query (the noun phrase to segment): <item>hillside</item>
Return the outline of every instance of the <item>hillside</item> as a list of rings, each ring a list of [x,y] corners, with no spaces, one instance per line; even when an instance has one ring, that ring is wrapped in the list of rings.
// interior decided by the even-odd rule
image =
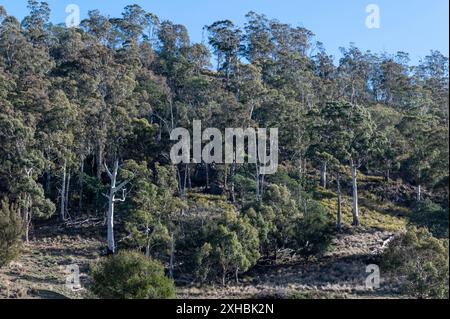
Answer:
[[[351,228],[351,211],[346,208],[352,203],[347,198],[344,202],[344,229],[333,238],[330,248],[321,256],[307,260],[288,251],[281,251],[279,258],[276,262],[262,260],[251,270],[242,276],[242,281],[239,285],[231,284],[226,287],[207,285],[203,286],[180,284],[177,290],[177,299],[212,298],[249,299],[256,298],[401,298],[407,297],[399,292],[398,285],[382,275],[381,289],[377,290],[367,289],[364,284],[367,277],[366,266],[373,263],[378,263],[380,255],[391,238],[405,230],[406,221],[403,216],[405,209],[386,202],[382,208],[373,209],[373,205],[361,207],[365,212],[361,219],[361,228],[355,229]],[[88,274],[91,265],[97,261],[105,252],[105,241],[103,237],[105,226],[101,220],[84,219],[66,226],[48,224],[35,229],[32,236],[33,240],[25,247],[22,255],[8,267],[0,270],[0,298],[85,298],[90,296],[86,288],[90,281]],[[77,264],[80,268],[82,289],[73,291],[65,286],[67,273],[66,267],[71,264]],[[324,199],[325,204],[333,205],[333,200]]]

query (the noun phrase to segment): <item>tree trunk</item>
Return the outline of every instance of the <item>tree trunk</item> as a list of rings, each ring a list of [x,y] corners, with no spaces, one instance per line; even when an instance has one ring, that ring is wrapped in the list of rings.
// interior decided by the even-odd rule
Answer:
[[[174,278],[173,275],[174,263],[174,259],[175,247],[174,236],[172,232],[171,237],[171,245],[170,252],[169,269],[169,276],[170,278]]]
[[[234,179],[235,181],[236,167],[236,153],[234,149],[232,168],[231,169],[231,187],[230,191],[231,191],[232,202],[234,203],[236,202],[235,191],[235,184]]]
[[[51,174],[50,169],[47,169],[46,173],[45,174],[46,178],[45,179],[45,192],[46,196],[50,197],[51,195]]]
[[[80,168],[79,183],[79,196],[78,211],[78,215],[81,216],[83,207],[83,196],[84,178],[84,160],[85,159],[81,158]]]
[[[187,164],[187,168],[188,184],[188,189],[191,190],[192,188],[192,182],[191,177],[190,166],[191,165]]]
[[[206,179],[206,187],[205,191],[207,191],[208,192],[210,188],[210,184],[209,171],[209,164],[205,163]]]
[[[338,202],[337,221],[337,229],[340,231],[342,228],[342,224],[341,219],[342,221],[341,205],[342,201],[341,196],[341,189],[340,178],[340,174],[338,173],[336,178],[337,182],[337,186]]]
[[[385,181],[388,182],[390,181],[390,170],[388,167],[386,170],[385,177]]]
[[[98,180],[100,180],[102,172],[102,168],[103,154],[102,148],[99,144],[97,147],[96,159],[97,165],[97,167],[96,176]]]
[[[260,184],[260,201],[262,201],[264,197],[264,193],[265,189],[264,190],[265,180],[265,175],[263,174],[261,175]]]
[[[351,164],[352,168],[352,173],[353,193],[353,225],[355,226],[359,226],[359,216],[358,197],[357,174],[357,167],[353,161],[353,159]]]
[[[115,160],[114,165],[113,171],[110,177],[111,182],[110,187],[109,199],[108,204],[107,227],[107,238],[108,250],[108,254],[115,254],[114,227],[114,204],[116,188],[116,183],[118,167],[118,160]]]
[[[124,188],[128,181],[123,182],[118,186],[116,188],[117,179],[117,175],[119,167],[119,163],[117,159],[114,162],[113,172],[110,172],[106,164],[104,165],[111,182],[110,185],[110,190],[109,195],[104,195],[108,197],[108,204],[107,227],[107,246],[108,244],[107,251],[108,255],[115,254],[116,250],[114,238],[114,203],[117,201],[125,202],[125,193],[122,199],[116,199],[115,196],[117,192],[122,191],[124,192]]]
[[[60,217],[61,221],[64,221],[65,219],[65,208],[66,182],[66,161],[64,161],[63,171],[62,188],[60,192]]]
[[[256,201],[259,202],[260,202],[261,197],[260,196],[260,173],[258,164],[255,164],[256,170],[255,178],[256,186]]]
[[[69,200],[70,186],[71,174],[71,170],[69,169],[67,176],[67,181],[65,197],[66,197],[65,202],[65,214],[66,218],[69,217],[70,217],[69,212]]]
[[[31,220],[30,215],[30,210],[29,203],[28,205],[29,200],[27,200],[26,208],[24,209],[23,218],[23,223],[25,227],[24,235],[25,239],[25,241],[28,245],[29,241],[29,237],[30,221]],[[28,195],[27,197],[29,197]]]
[[[420,184],[417,188],[417,201],[421,201],[422,199],[422,187]]]
[[[321,167],[321,172],[320,170],[321,176],[320,181],[321,185],[323,188],[327,188],[327,163],[323,163],[323,165]]]
[[[176,168],[177,176],[177,181],[179,196],[184,199],[183,186],[181,174],[180,167],[178,164]]]

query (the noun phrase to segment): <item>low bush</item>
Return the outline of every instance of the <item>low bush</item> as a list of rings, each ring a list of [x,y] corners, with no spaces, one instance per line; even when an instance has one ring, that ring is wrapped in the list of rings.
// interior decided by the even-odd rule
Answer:
[[[410,295],[419,298],[449,298],[449,253],[448,240],[441,240],[433,237],[429,231],[424,228],[418,230],[415,228],[410,228],[405,234],[398,237],[392,241],[382,257],[382,266],[393,274],[401,279],[403,291]]]
[[[169,299],[175,297],[175,287],[173,281],[165,276],[163,266],[157,261],[151,259],[138,252],[128,251],[123,251],[115,255],[104,258],[94,266],[91,272],[92,280],[91,290],[96,296],[106,299]]]
[[[22,244],[21,236],[23,231],[23,227],[21,218],[19,213],[19,209],[14,204],[10,204],[6,199],[2,201],[0,208],[0,268],[8,264],[18,256],[20,252]]]

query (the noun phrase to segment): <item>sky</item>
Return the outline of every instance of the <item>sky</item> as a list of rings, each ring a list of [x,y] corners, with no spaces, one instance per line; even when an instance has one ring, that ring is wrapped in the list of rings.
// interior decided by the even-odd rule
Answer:
[[[202,30],[204,26],[219,20],[228,19],[242,27],[245,22],[245,14],[250,11],[264,14],[271,18],[297,26],[302,26],[314,32],[316,41],[322,42],[327,51],[338,59],[340,55],[339,47],[348,47],[351,42],[363,50],[369,50],[375,53],[404,51],[410,54],[412,64],[416,64],[432,50],[438,50],[448,57],[449,53],[449,0],[47,0],[52,10],[51,19],[53,23],[63,23],[68,15],[65,11],[67,5],[74,4],[79,6],[82,19],[86,17],[89,10],[98,9],[105,15],[116,17],[120,15],[126,5],[135,3],[141,6],[147,11],[157,14],[161,20],[170,20],[176,23],[185,25],[189,31],[192,42],[200,42],[206,39]],[[4,6],[9,14],[21,19],[28,13],[26,0],[0,0],[0,5]],[[380,27],[368,29],[365,21],[370,14],[365,11],[369,4],[376,4],[380,11]]]

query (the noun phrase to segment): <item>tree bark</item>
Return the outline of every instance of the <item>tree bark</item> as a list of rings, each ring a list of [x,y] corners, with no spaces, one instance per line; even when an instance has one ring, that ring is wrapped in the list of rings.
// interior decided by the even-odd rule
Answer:
[[[321,172],[320,170],[321,176],[321,180],[320,178],[321,185],[323,188],[327,188],[327,164],[325,161],[321,167]]]
[[[359,226],[359,215],[358,196],[357,176],[357,167],[355,164],[353,160],[352,160],[351,164],[352,168],[352,173],[353,193],[353,225],[355,226]]]
[[[209,164],[205,163],[206,179],[206,186],[205,191],[207,191],[208,192],[210,188],[210,184],[209,171]]]
[[[171,245],[170,252],[169,269],[169,277],[171,278],[175,278],[173,277],[174,261],[175,245],[174,236],[172,232],[171,237]]]
[[[115,195],[117,192],[122,191],[124,192],[124,188],[128,183],[128,181],[123,182],[118,186],[116,186],[117,180],[117,176],[119,165],[117,158],[114,162],[113,172],[110,172],[106,164],[104,165],[111,182],[110,185],[110,190],[109,195],[105,195],[108,199],[108,204],[107,227],[107,236],[108,252],[107,250],[108,255],[115,254],[116,250],[114,238],[114,204],[116,201],[125,202],[125,194],[123,193],[122,199],[116,199]]]
[[[81,216],[83,207],[83,196],[84,178],[84,160],[85,159],[81,158],[80,166],[79,185],[79,196],[78,211],[78,215]]]
[[[261,199],[260,194],[260,173],[258,163],[255,164],[256,170],[255,178],[256,186],[256,201],[259,202],[260,202]]]
[[[66,183],[66,161],[64,161],[63,170],[62,188],[60,192],[60,217],[61,221],[64,221],[65,219],[65,209]]]
[[[232,167],[231,170],[231,187],[230,191],[231,191],[232,202],[234,203],[236,202],[235,191],[235,181],[234,183],[236,172],[236,151],[234,150]]]
[[[71,170],[69,169],[67,176],[67,182],[65,196],[66,197],[65,202],[65,214],[66,218],[70,217],[69,212],[69,200],[70,186],[71,174]]]
[[[337,229],[340,231],[342,228],[342,215],[341,206],[342,202],[341,193],[340,174],[338,173],[336,178],[337,184],[338,203],[337,220]]]

